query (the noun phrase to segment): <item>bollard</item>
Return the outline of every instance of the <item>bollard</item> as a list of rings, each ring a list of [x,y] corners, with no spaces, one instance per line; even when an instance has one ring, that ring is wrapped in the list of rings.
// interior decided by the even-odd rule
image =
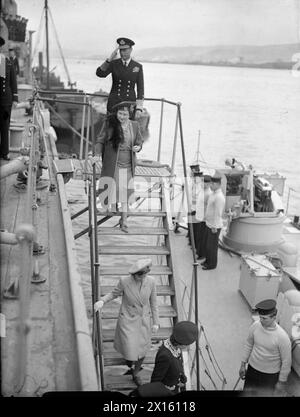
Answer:
[[[38,260],[36,258],[35,260],[33,271],[33,273],[31,281],[31,283],[35,283],[36,284],[41,283],[46,281],[46,278],[40,276]]]

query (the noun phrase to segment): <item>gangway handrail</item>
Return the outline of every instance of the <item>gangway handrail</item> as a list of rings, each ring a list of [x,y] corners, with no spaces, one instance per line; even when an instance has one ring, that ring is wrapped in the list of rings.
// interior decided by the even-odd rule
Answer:
[[[28,229],[24,234],[23,238],[20,239],[21,253],[20,265],[21,269],[21,276],[18,282],[19,290],[19,321],[18,334],[16,346],[16,358],[17,364],[15,369],[16,393],[20,394],[23,389],[26,393],[26,381],[28,353],[28,336],[30,328],[29,326],[30,308],[30,284],[33,268],[33,241],[35,237],[35,232],[33,227],[34,219],[33,210],[35,210],[33,202],[36,180],[36,145],[37,147],[36,139],[37,135],[36,126],[32,126],[30,129],[34,128],[30,150],[28,170],[27,187],[24,223],[32,226],[32,230]]]
[[[52,94],[54,93],[58,95],[62,95],[79,96],[86,96],[99,97],[108,98],[108,93],[87,93],[83,91],[73,91],[65,90],[67,91],[62,90],[58,90],[54,89],[53,90],[41,89],[37,88],[38,93],[47,93]]]

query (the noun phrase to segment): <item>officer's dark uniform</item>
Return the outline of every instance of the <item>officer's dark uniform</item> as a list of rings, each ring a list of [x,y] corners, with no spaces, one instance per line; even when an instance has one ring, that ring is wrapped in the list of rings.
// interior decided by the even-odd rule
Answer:
[[[16,75],[19,75],[20,70],[19,67],[19,62],[17,57],[15,56],[13,57],[11,57],[9,58],[13,65],[15,70]]]
[[[18,101],[17,87],[17,83],[15,71],[14,66],[8,58],[5,58],[5,78],[0,76],[0,133],[1,137],[0,154],[0,158],[7,158],[9,151],[9,130],[11,113],[12,103]],[[4,43],[4,39],[0,37],[1,47]]]
[[[108,98],[107,111],[111,114],[113,106],[123,101],[138,101],[143,101],[144,97],[144,87],[143,68],[141,64],[131,59],[127,67],[123,65],[122,58],[110,61],[112,62],[105,61],[96,71],[96,75],[101,78],[106,78],[111,72],[112,76],[112,87]],[[131,40],[132,44],[129,43],[129,47],[134,44]],[[135,85],[137,90],[137,95],[135,91]]]

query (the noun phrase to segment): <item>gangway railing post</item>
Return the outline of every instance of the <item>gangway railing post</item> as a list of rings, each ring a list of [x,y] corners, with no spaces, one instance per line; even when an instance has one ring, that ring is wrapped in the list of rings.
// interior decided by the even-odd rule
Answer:
[[[99,276],[99,270],[100,264],[99,264],[98,241],[97,214],[96,195],[96,165],[95,162],[92,166],[92,193],[91,197],[92,209],[92,233],[94,241],[94,283],[95,287],[93,304],[100,299],[101,293],[100,289]],[[97,342],[96,360],[98,372],[99,373],[98,378],[100,389],[103,390],[104,386],[103,354],[101,321],[99,311],[96,314],[96,344]],[[92,153],[95,157],[95,136],[93,118],[93,113],[91,110],[90,117],[90,126],[88,125],[91,131],[92,147]]]
[[[93,308],[95,301],[96,303],[95,287],[94,268],[94,242],[92,234],[92,224],[93,220],[92,211],[92,202],[91,189],[91,185],[89,182],[88,191],[88,218],[89,224],[87,229],[88,229],[89,242],[90,246],[90,260],[91,280],[92,310],[93,312]],[[93,316],[92,336],[94,351],[94,356],[96,356],[95,351],[95,326],[94,313]]]
[[[184,143],[182,122],[181,113],[181,103],[177,104],[180,135],[182,155],[183,168],[184,172],[184,178],[186,191],[188,211],[188,224],[191,242],[193,258],[193,270],[194,286],[195,294],[194,292],[195,300],[195,323],[198,325],[199,320],[198,315],[198,286],[197,271],[198,263],[197,263],[195,246],[193,229],[192,224],[191,208],[189,191],[187,179],[187,173],[185,152]],[[200,390],[200,379],[199,356],[199,337],[196,340],[196,362],[197,390]]]
[[[176,113],[175,131],[174,136],[173,148],[172,157],[171,170],[171,174],[173,177],[174,173],[176,158],[177,141],[178,135],[178,107]]]
[[[164,99],[161,99],[161,112],[160,119],[159,136],[158,153],[157,157],[157,161],[160,162],[161,155],[161,151],[162,133],[163,120],[164,110]]]
[[[29,323],[30,311],[30,282],[32,274],[32,258],[33,242],[35,238],[35,231],[32,224],[33,220],[33,211],[32,202],[35,180],[36,182],[36,172],[33,168],[34,164],[33,160],[35,156],[35,144],[36,134],[33,133],[32,137],[32,141],[30,149],[30,156],[28,172],[25,218],[25,222],[26,226],[21,233],[20,239],[21,253],[21,276],[19,280],[19,312],[18,333],[18,337],[16,345],[16,360],[17,362],[15,378],[17,382],[16,387],[16,393],[22,395],[26,394],[26,373],[28,357],[28,336],[30,329]]]
[[[80,146],[79,159],[82,160],[83,152],[83,147],[84,131],[86,115],[86,105],[83,106],[82,118],[81,135]],[[85,94],[84,96],[84,101],[85,105],[87,101],[87,98]]]
[[[91,113],[91,106],[89,100],[88,102],[87,119],[87,127],[86,138],[85,155],[85,160],[87,160],[88,154],[88,149],[90,133],[90,129]]]

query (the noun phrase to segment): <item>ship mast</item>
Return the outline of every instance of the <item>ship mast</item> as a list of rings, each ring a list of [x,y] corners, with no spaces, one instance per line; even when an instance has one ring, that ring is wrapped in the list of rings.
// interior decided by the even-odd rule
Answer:
[[[198,132],[198,138],[197,147],[196,160],[197,164],[199,163],[200,149],[200,129]]]
[[[49,90],[50,83],[49,80],[49,45],[48,20],[48,0],[45,0],[45,7],[44,5],[45,11],[45,18],[46,36],[46,63],[47,73],[46,71],[47,77],[47,83],[46,81],[47,90]]]

